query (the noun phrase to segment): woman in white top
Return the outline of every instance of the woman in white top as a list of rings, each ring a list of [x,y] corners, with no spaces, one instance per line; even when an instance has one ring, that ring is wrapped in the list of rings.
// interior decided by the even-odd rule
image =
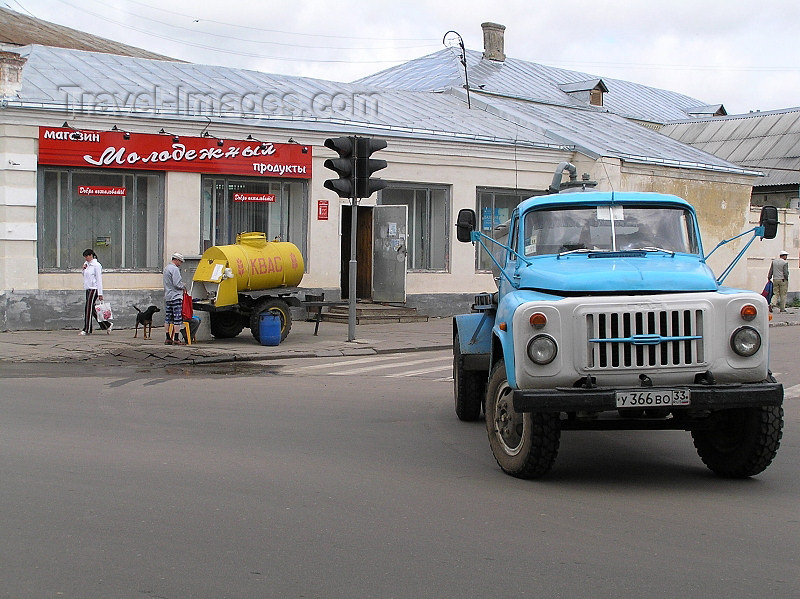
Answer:
[[[95,304],[98,299],[103,301],[102,272],[102,267],[92,249],[87,249],[82,253],[85,260],[83,267],[83,280],[86,297],[84,313],[84,326],[79,335],[86,335],[92,333],[92,319],[98,319],[95,310]],[[113,325],[109,322],[98,322],[99,327],[105,330],[109,334]]]

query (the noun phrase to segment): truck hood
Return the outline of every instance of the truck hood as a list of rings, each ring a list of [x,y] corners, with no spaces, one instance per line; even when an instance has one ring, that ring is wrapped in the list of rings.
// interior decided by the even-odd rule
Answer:
[[[568,294],[606,292],[652,292],[659,291],[682,292],[715,291],[719,288],[714,275],[700,257],[678,254],[652,253],[634,257],[600,253],[596,254],[570,254],[559,257],[545,256],[532,258],[530,266],[521,265],[519,287],[523,289],[535,289]]]

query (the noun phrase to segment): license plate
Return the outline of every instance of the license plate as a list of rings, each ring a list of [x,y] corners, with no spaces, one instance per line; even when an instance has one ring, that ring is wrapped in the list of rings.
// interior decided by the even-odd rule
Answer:
[[[642,390],[618,392],[615,393],[617,408],[638,408],[672,406],[686,406],[691,404],[691,394],[690,390],[684,389],[648,389]]]

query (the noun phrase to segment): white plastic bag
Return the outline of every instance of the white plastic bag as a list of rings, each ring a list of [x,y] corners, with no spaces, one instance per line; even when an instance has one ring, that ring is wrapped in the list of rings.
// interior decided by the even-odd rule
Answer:
[[[113,320],[113,316],[111,306],[109,302],[101,301],[95,305],[95,310],[98,322],[109,322]]]

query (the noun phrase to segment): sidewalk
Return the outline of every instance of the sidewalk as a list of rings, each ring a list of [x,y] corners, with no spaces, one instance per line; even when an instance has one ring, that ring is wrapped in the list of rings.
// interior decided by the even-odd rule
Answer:
[[[246,329],[234,339],[213,339],[188,346],[165,346],[163,328],[154,328],[152,340],[143,340],[141,329],[137,338],[133,339],[134,329],[114,329],[109,336],[100,330],[89,336],[79,336],[77,330],[48,331],[17,331],[0,333],[0,363],[89,363],[100,366],[154,367],[161,366],[203,364],[245,361],[269,361],[292,358],[395,353],[448,349],[452,347],[452,318],[431,318],[428,322],[372,324],[357,325],[354,342],[347,342],[348,324],[325,322],[320,324],[318,337],[313,335],[314,322],[294,321],[289,336],[278,346],[260,346]],[[770,327],[800,325],[800,308],[789,308],[786,313],[774,312]]]
[[[0,333],[0,363],[90,363],[97,366],[141,366],[145,367],[200,364],[241,361],[268,361],[291,358],[376,354],[448,349],[452,346],[452,318],[432,318],[427,322],[372,324],[356,325],[355,340],[348,342],[348,324],[321,322],[317,336],[313,335],[315,322],[293,321],[291,332],[279,346],[260,346],[247,329],[233,339],[212,339],[187,346],[164,345],[164,328],[153,328],[152,339],[144,340],[141,328],[136,339],[133,329],[113,329],[110,334],[97,330],[90,336],[80,336],[77,330],[45,331],[17,331]]]

